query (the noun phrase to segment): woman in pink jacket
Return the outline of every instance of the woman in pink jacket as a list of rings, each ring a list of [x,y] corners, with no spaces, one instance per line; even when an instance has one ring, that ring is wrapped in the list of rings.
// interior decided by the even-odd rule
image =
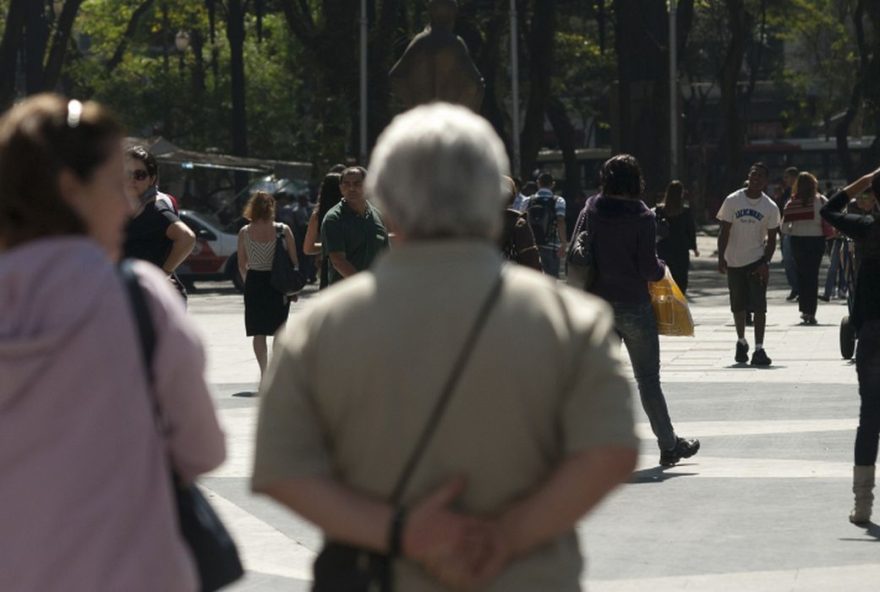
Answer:
[[[42,94],[19,103],[0,120],[0,550],[0,590],[81,591],[108,590],[145,591],[192,591],[198,587],[196,569],[178,530],[168,463],[187,481],[218,466],[225,457],[224,442],[204,379],[204,353],[176,294],[158,270],[143,262],[134,266],[155,324],[154,392],[168,430],[158,432],[130,304],[115,266],[130,208],[123,195],[122,127],[100,106]]]

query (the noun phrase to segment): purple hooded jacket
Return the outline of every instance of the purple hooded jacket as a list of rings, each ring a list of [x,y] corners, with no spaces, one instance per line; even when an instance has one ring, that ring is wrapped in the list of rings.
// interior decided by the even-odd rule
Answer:
[[[593,238],[593,252],[598,272],[598,278],[592,292],[613,304],[643,304],[651,301],[646,282],[659,281],[665,275],[665,263],[656,256],[656,226],[655,215],[641,200],[612,197],[599,194],[588,200],[578,219],[573,236],[582,230],[589,216]]]
[[[145,262],[134,265],[154,321],[157,338],[154,367],[155,391],[168,429],[163,438],[157,429],[128,296],[113,264],[95,243],[83,237],[39,239],[0,253],[0,533],[0,590],[69,591],[105,590],[185,592],[198,589],[194,562],[179,534],[169,471],[169,460],[185,481],[214,468],[224,460],[224,441],[203,376],[204,352],[176,294],[160,271]]]

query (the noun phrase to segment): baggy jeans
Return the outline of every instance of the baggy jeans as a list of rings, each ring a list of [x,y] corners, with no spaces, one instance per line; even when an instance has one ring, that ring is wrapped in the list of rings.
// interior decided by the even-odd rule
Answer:
[[[669,450],[675,446],[677,438],[670,419],[665,398],[660,381],[660,358],[659,339],[654,311],[651,303],[635,304],[611,303],[614,312],[616,329],[626,347],[633,369],[643,409],[648,417],[654,434],[661,450]]]

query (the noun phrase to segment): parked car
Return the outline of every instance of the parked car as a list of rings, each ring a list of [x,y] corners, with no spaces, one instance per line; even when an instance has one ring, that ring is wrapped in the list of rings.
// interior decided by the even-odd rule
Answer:
[[[243,290],[243,283],[238,271],[237,256],[237,235],[221,229],[220,224],[212,219],[209,215],[188,210],[180,210],[179,218],[196,234],[197,240],[192,253],[177,270],[178,275],[187,288],[191,289],[196,281],[232,281],[237,289]]]

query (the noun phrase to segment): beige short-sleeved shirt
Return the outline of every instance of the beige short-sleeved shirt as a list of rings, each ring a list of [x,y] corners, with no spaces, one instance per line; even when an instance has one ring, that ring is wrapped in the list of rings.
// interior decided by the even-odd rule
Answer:
[[[289,323],[262,390],[253,484],[258,488],[287,478],[330,474],[358,492],[388,498],[436,400],[479,309],[502,267],[502,256],[489,242],[443,242],[407,244],[383,256],[371,272],[363,272],[325,292]],[[636,446],[629,386],[620,369],[611,312],[601,300],[559,285],[530,270],[511,266],[505,273],[503,289],[437,431],[403,498],[410,504],[455,475],[466,475],[468,486],[459,503],[462,511],[493,516],[536,489],[569,453],[606,445]],[[493,591],[578,590],[582,562],[574,530],[512,565],[488,588]],[[399,589],[422,592],[444,590],[413,565],[400,561],[396,571]]]

